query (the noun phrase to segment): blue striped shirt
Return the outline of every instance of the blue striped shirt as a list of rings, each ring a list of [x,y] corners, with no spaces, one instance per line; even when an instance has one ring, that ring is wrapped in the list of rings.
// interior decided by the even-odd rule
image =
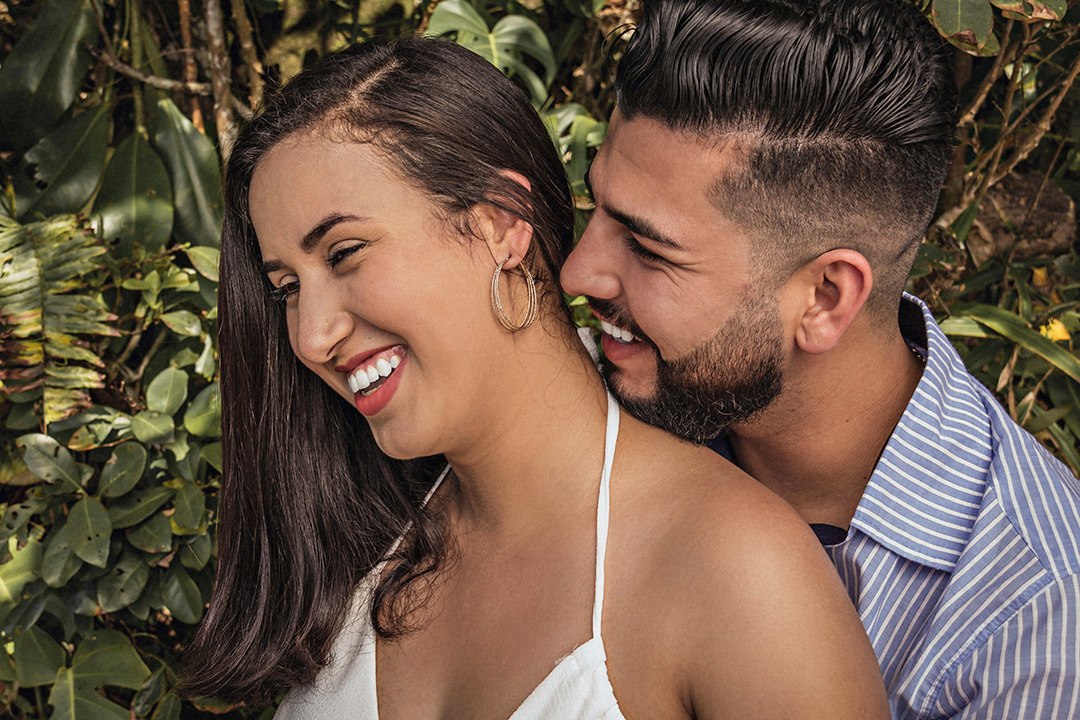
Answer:
[[[991,393],[972,377],[925,305],[908,295],[904,312],[922,311],[928,361],[921,380],[881,456],[843,542],[827,548],[855,604],[880,662],[895,719],[962,718],[1034,720],[1080,719],[1080,481],[1010,418]],[[906,338],[922,346],[923,338]]]

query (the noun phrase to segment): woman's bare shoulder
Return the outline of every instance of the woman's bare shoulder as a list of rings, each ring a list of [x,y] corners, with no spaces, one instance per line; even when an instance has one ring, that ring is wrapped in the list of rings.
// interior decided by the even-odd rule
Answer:
[[[827,709],[821,717],[877,717],[884,706],[884,692],[870,645],[836,572],[809,527],[789,505],[714,452],[665,437],[656,437],[654,429],[631,427],[627,436],[639,441],[627,459],[627,472],[636,479],[621,508],[632,518],[623,556],[633,569],[634,591],[672,639],[670,660],[685,683],[684,702],[695,708],[697,717],[740,716],[767,717],[754,704],[767,696],[780,717],[789,711],[801,717],[818,717],[808,707]],[[619,508],[613,495],[613,521]]]

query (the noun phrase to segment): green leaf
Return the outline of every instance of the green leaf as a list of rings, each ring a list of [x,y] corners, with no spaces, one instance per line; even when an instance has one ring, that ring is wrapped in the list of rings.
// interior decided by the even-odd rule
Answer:
[[[131,707],[137,717],[143,717],[150,713],[164,694],[167,686],[165,674],[165,667],[163,664],[148,678],[132,700]]]
[[[66,658],[66,652],[50,635],[34,625],[28,629],[14,631],[14,657],[17,682],[24,687],[34,687],[52,684],[55,679],[58,670],[64,666]]]
[[[217,366],[217,362],[214,350],[212,337],[208,334],[204,338],[203,348],[195,363],[195,369],[198,374],[208,380],[212,379],[216,372]]]
[[[173,492],[168,488],[159,486],[135,491],[126,495],[119,501],[109,508],[109,515],[114,529],[126,528],[136,524],[147,518],[171,498]]]
[[[170,693],[165,696],[152,715],[151,720],[179,720],[182,704],[180,698],[174,693]]]
[[[113,526],[107,510],[96,498],[84,497],[71,508],[66,528],[72,551],[82,560],[97,567],[105,567],[109,552],[109,548]]]
[[[161,319],[164,324],[179,335],[194,337],[199,336],[202,330],[201,322],[195,314],[186,310],[180,310],[162,314]]]
[[[145,469],[147,457],[147,451],[141,444],[133,441],[120,444],[113,451],[102,472],[99,484],[99,494],[105,497],[119,497],[130,491],[138,482],[141,478]]]
[[[213,543],[209,534],[201,534],[181,538],[178,555],[182,565],[187,568],[195,570],[202,570],[209,561],[213,551]]]
[[[144,443],[151,444],[159,444],[171,442],[174,437],[174,426],[172,417],[157,411],[148,410],[139,413],[132,417],[131,427],[133,433],[137,439]]]
[[[8,547],[11,557],[7,562],[0,564],[0,617],[6,616],[8,609],[20,601],[23,588],[38,577],[37,573],[44,551],[44,547],[42,543],[32,538],[25,546],[20,549],[14,537],[8,540]]]
[[[75,462],[69,451],[50,436],[38,433],[33,433],[18,437],[17,444],[24,451],[23,460],[28,468],[33,474],[49,483],[63,485],[70,490],[82,492],[80,481],[81,475]]]
[[[205,507],[205,495],[198,485],[186,481],[179,484],[173,499],[175,511],[170,519],[181,529],[194,529],[200,525]]]
[[[0,524],[0,541],[5,541],[10,537],[19,533],[25,528],[32,517],[47,507],[48,502],[32,494],[22,503],[9,505]],[[220,443],[214,443],[218,448],[216,452],[220,458]]]
[[[196,128],[171,100],[163,99],[158,102],[154,119],[152,143],[164,161],[172,185],[175,209],[175,233],[179,240],[198,246],[217,246],[220,240],[223,204],[220,180],[220,161],[212,142]],[[216,260],[213,278],[205,272],[192,257],[197,270],[216,282]]]
[[[8,54],[0,68],[0,124],[17,149],[29,147],[44,131],[48,131],[75,99],[88,67],[88,55],[82,44],[96,42],[98,31],[89,0],[49,0],[14,48]]]
[[[184,427],[193,435],[200,437],[219,437],[221,433],[221,416],[220,393],[218,383],[215,382],[204,388],[194,400],[189,404],[184,417]]]
[[[212,467],[219,472],[221,472],[223,463],[222,450],[222,445],[219,441],[203,446],[200,452],[201,457]]]
[[[549,41],[541,28],[532,20],[520,15],[507,15],[498,21],[492,30],[493,44],[503,52],[511,52],[527,55],[539,61],[545,70],[544,79],[545,86],[553,80],[557,66]]]
[[[554,76],[556,64],[548,39],[541,28],[531,19],[517,15],[508,15],[499,20],[489,32],[487,22],[474,7],[462,0],[442,0],[431,15],[427,33],[433,35],[454,34],[456,42],[483,57],[509,75],[516,75],[528,88],[534,105],[540,107],[548,97],[547,88]],[[523,56],[532,57],[544,67],[544,79],[540,78],[523,60]]]
[[[136,552],[125,552],[121,558],[111,569],[109,573],[97,582],[97,601],[104,612],[115,612],[129,605],[137,599],[142,592],[148,579],[150,568]]]
[[[196,270],[205,277],[215,282],[219,282],[219,270],[220,254],[218,248],[196,246],[187,248],[186,247],[185,251]]]
[[[1038,332],[1030,328],[1022,318],[999,307],[982,304],[957,304],[950,309],[953,315],[972,319],[1044,359],[1056,368],[1080,383],[1080,359],[1061,346],[1044,337]]]
[[[1068,9],[1066,0],[990,0],[993,5],[1026,19],[1059,21],[1063,18]]]
[[[137,131],[122,142],[108,164],[93,210],[95,224],[100,235],[108,241],[120,240],[115,252],[122,256],[130,255],[136,242],[148,252],[158,252],[171,234],[173,222],[172,196],[170,182],[165,166],[146,140]]]
[[[36,144],[25,154],[23,171],[15,175],[14,182],[19,201],[17,211],[22,218],[35,213],[46,215],[75,212],[83,208],[97,186],[105,166],[109,117],[109,106],[101,105],[66,121]]]
[[[187,397],[189,377],[187,373],[177,368],[167,367],[156,376],[147,387],[146,396],[148,409],[171,416],[180,409]]]
[[[99,630],[93,637],[83,641],[76,651],[71,667],[59,671],[48,701],[55,709],[49,720],[127,720],[130,712],[106,699],[95,691],[105,685],[125,687],[137,691],[151,673],[125,635],[113,630]]]
[[[170,519],[161,514],[157,513],[137,527],[130,530],[127,535],[128,542],[133,546],[145,552],[153,554],[169,552],[172,547],[173,534]]]
[[[487,35],[490,29],[484,19],[471,4],[458,0],[443,0],[435,9],[429,19],[427,34],[434,36],[441,36],[451,32],[459,32],[463,31],[475,35]]]
[[[72,549],[66,523],[54,528],[52,532],[42,560],[41,571],[42,578],[49,586],[57,588],[62,587],[69,581],[82,566],[82,562]]]
[[[165,606],[178,621],[188,624],[196,624],[201,620],[204,608],[203,599],[198,587],[183,568],[176,564],[172,564],[167,570],[162,587],[162,595]]]
[[[955,37],[973,46],[982,47],[990,39],[993,22],[993,13],[987,0],[933,0],[932,18],[942,35],[951,38]]]

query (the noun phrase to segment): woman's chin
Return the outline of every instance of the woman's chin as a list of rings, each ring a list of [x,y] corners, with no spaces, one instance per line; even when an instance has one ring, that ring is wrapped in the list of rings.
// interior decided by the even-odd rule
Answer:
[[[381,451],[390,458],[398,460],[410,460],[437,454],[424,448],[419,447],[417,443],[409,442],[404,438],[396,437],[384,427],[376,428],[372,426],[372,433],[376,443]]]

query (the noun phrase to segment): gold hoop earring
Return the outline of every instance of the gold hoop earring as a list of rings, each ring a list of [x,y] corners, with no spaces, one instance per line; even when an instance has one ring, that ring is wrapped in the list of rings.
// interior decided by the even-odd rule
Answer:
[[[502,305],[499,290],[499,281],[503,266],[510,260],[511,254],[505,259],[499,263],[493,275],[491,287],[491,299],[492,311],[501,325],[506,329],[512,332],[522,330],[530,326],[538,315],[539,304],[537,290],[533,277],[523,261],[520,265],[527,285],[528,301],[527,311],[524,320],[519,324],[514,324],[507,315]]]

